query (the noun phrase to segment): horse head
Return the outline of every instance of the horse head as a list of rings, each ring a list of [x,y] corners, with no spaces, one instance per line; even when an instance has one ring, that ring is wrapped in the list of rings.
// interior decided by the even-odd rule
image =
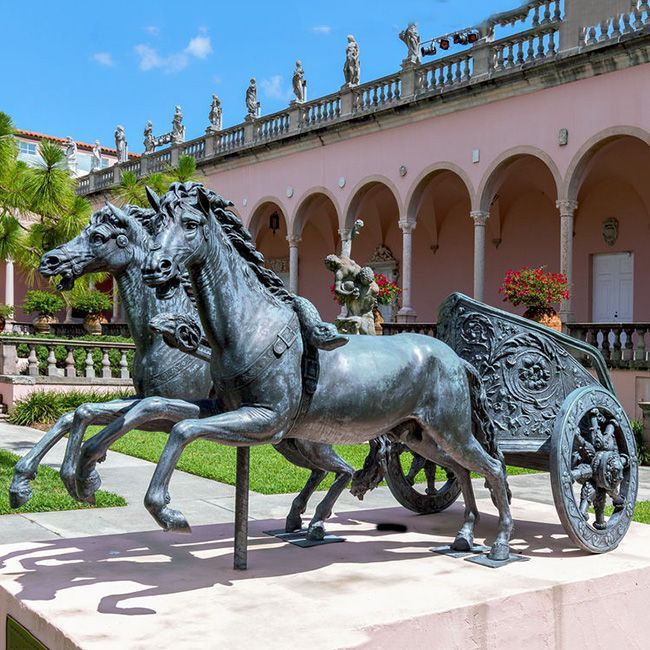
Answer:
[[[44,277],[61,276],[58,288],[62,290],[71,290],[77,277],[92,272],[107,272],[118,275],[134,262],[139,262],[146,251],[150,238],[146,228],[153,212],[130,205],[120,209],[107,202],[107,205],[94,213],[89,223],[80,234],[68,242],[44,254],[39,265],[39,271]]]

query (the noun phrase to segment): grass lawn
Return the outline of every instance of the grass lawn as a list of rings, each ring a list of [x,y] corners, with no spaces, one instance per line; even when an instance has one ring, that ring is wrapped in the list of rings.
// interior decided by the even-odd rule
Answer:
[[[633,521],[646,524],[650,524],[650,501],[638,501],[635,506],[633,517]],[[606,516],[610,516],[613,512],[613,506],[607,506],[605,510]]]
[[[302,489],[309,475],[309,471],[295,466],[290,463],[269,445],[251,447],[251,470],[250,475],[251,489],[256,492],[272,494],[297,492]],[[236,449],[204,440],[196,440],[186,447],[177,466],[179,470],[232,485],[235,483]],[[157,462],[167,440],[167,434],[133,430],[117,441],[110,449],[153,462]],[[361,468],[368,452],[368,445],[342,445],[336,447],[337,453],[356,469]],[[507,469],[510,475],[534,472],[532,470],[513,467]],[[334,478],[332,474],[328,475],[319,488],[324,489],[331,485]],[[86,436],[94,435],[102,427],[90,427]],[[440,479],[444,478],[444,474],[440,472]]]
[[[58,472],[46,466],[40,466],[37,478],[32,484],[34,496],[28,503],[15,510],[10,508],[9,504],[8,493],[15,463],[19,460],[18,456],[0,449],[0,515],[16,513],[57,511],[96,507],[104,507],[125,506],[126,502],[121,496],[100,490],[96,493],[97,505],[93,506],[79,503],[69,496],[59,477]]]

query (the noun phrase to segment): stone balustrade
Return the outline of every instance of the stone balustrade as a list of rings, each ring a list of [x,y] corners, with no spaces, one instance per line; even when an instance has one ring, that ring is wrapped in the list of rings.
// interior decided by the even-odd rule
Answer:
[[[435,338],[437,335],[437,323],[426,323],[413,322],[409,323],[382,323],[382,335],[393,335],[403,333],[413,333],[431,336]]]
[[[650,332],[650,323],[568,323],[567,327],[569,334],[592,345],[601,351],[609,368],[623,368],[650,369],[650,341],[646,342],[646,337]]]
[[[28,355],[26,361],[26,375],[34,377],[40,376],[55,377],[80,377],[93,378],[98,377],[95,367],[94,351],[99,350],[101,354],[101,369],[99,376],[103,379],[114,379],[109,358],[109,350],[118,350],[120,357],[116,379],[129,380],[130,376],[127,357],[127,352],[136,350],[133,343],[119,343],[76,341],[67,339],[31,338],[20,336],[1,336],[0,341],[0,375],[9,376],[15,376],[23,374],[25,363],[18,355],[18,347],[24,345],[28,347]],[[73,351],[82,349],[85,354],[85,367],[82,373],[77,372]],[[44,373],[40,370],[37,354],[37,347],[45,347],[47,351],[47,367]],[[55,355],[55,348],[59,346],[65,348],[67,354],[62,368]]]
[[[630,11],[616,14],[610,17],[605,19],[594,25],[584,27],[581,41],[581,45],[586,46],[597,46],[612,40],[617,40],[621,38],[632,34],[644,28],[645,26],[650,25],[650,3],[646,0],[640,0]]]
[[[560,47],[562,33],[566,41],[562,50],[574,55],[608,45],[625,36],[643,34],[650,23],[649,0],[639,0],[638,5],[630,4],[630,11],[609,18],[596,25],[568,34],[560,0],[534,0],[513,10],[499,14],[488,21],[478,42],[463,51],[413,67],[407,66],[399,72],[300,104],[293,103],[287,109],[218,131],[209,131],[200,138],[102,170],[94,172],[79,180],[78,194],[86,195],[119,184],[122,171],[134,171],[139,177],[165,169],[176,164],[180,155],[189,155],[200,161],[213,161],[234,152],[280,140],[368,115],[390,110],[438,94],[443,94],[468,85],[480,84],[493,78],[503,79],[554,59]],[[524,30],[493,41],[495,26],[519,23],[524,23]]]

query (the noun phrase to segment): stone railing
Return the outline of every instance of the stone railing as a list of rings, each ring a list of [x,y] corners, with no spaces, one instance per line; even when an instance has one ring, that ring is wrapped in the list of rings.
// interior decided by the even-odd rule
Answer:
[[[382,323],[382,335],[393,335],[403,333],[414,333],[427,335],[435,338],[437,333],[437,323]]]
[[[81,336],[88,335],[88,333],[84,328],[83,323],[50,323],[50,330],[54,338],[73,338]],[[117,336],[127,338],[131,337],[127,323],[102,323],[102,335],[107,336]],[[34,325],[29,322],[13,322],[11,325],[11,331],[16,334],[22,334],[24,335],[35,334]]]
[[[121,173],[127,172],[131,172],[139,176],[141,175],[141,161],[140,157],[135,159],[132,159],[126,162],[121,164],[120,167]]]
[[[641,0],[628,12],[620,13],[603,20],[594,25],[584,27],[583,31],[581,44],[584,46],[597,46],[612,40],[618,40],[624,37],[632,34],[650,24],[650,8],[648,0]]]
[[[132,343],[118,343],[77,341],[65,339],[31,338],[19,336],[1,336],[0,341],[0,375],[11,376],[26,374],[33,377],[40,376],[73,378],[79,376],[90,378],[97,377],[93,355],[94,351],[99,350],[101,354],[101,370],[98,376],[104,379],[109,379],[113,378],[109,356],[109,350],[118,350],[120,355],[119,366],[116,378],[125,380],[130,378],[127,356],[128,351],[136,349]],[[80,349],[85,352],[85,369],[81,374],[77,374],[73,352]],[[44,373],[40,371],[36,347],[45,347],[47,351],[47,367]],[[65,348],[67,353],[62,368],[57,362],[54,349],[59,346]],[[22,345],[26,345],[28,349],[28,355],[26,360],[18,357],[18,348]]]
[[[200,162],[210,161],[263,144],[276,142],[318,129],[325,128],[406,105],[494,79],[502,82],[509,77],[556,60],[560,44],[560,34],[567,24],[562,17],[562,0],[534,0],[515,9],[496,16],[483,27],[482,38],[465,50],[413,67],[407,66],[398,72],[354,87],[344,87],[335,93],[301,104],[294,103],[278,113],[254,119],[217,132],[209,131],[199,138],[141,158],[141,162],[129,161],[103,171],[93,172],[79,181],[78,193],[87,194],[118,184],[122,170],[134,171],[140,176],[165,169],[176,164],[180,155],[190,155]],[[650,24],[649,0],[640,0],[636,6],[631,2],[629,12],[620,14],[567,37],[563,59],[609,45],[626,36],[644,34]],[[523,30],[493,41],[494,27],[523,22]]]
[[[600,350],[609,368],[621,368],[650,369],[650,339],[646,344],[646,337],[650,332],[650,323],[622,323],[570,323],[566,325],[569,334],[592,345]]]

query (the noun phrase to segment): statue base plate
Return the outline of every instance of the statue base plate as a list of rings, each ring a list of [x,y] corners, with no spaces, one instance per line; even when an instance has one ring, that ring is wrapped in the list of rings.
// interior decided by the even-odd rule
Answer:
[[[511,553],[508,559],[501,561],[492,560],[485,553],[474,557],[466,557],[464,561],[470,562],[490,568],[501,568],[513,562],[526,561],[530,561],[529,557]]]
[[[299,531],[287,532],[283,529],[275,529],[277,530],[263,531],[264,534],[281,539],[301,548],[308,548],[322,545],[343,542],[347,539],[327,533],[322,540],[315,540],[307,539],[308,529],[303,529]]]
[[[431,552],[439,554],[458,559],[462,559],[471,556],[471,555],[482,554],[489,552],[490,547],[478,544],[475,544],[470,551],[460,551],[452,549],[450,545],[431,548]]]

